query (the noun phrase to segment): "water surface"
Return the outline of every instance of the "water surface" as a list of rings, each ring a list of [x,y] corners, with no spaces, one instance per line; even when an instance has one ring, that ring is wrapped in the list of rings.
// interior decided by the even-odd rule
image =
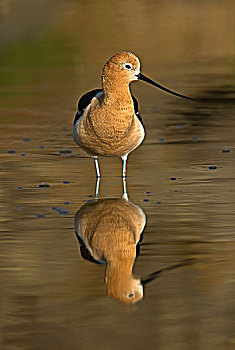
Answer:
[[[1,71],[2,75],[1,88],[2,95],[0,141],[0,246],[1,300],[0,343],[3,350],[92,349],[99,347],[106,349],[140,349],[144,348],[169,349],[233,349],[235,345],[235,288],[234,269],[235,259],[234,190],[235,159],[234,78],[234,2],[207,1],[197,2],[175,2],[174,6],[162,1],[154,2],[129,1],[111,2],[51,1],[42,1],[40,6],[23,0],[20,8],[15,1],[4,1],[1,5],[3,24]],[[144,288],[144,299],[131,307],[107,297],[104,280],[105,266],[82,259],[74,227],[74,215],[88,201],[94,200],[95,184],[95,172],[93,162],[72,140],[72,125],[78,97],[87,90],[99,87],[101,69],[108,57],[120,50],[131,50],[140,57],[144,74],[178,92],[197,98],[199,102],[186,101],[164,93],[142,82],[132,83],[132,91],[138,99],[146,130],[144,144],[131,154],[128,161],[127,188],[130,200],[144,211],[147,219],[133,273],[143,279],[153,272],[179,264],[186,259],[195,259],[193,264],[164,271]],[[121,163],[120,159],[100,159],[102,176],[99,199],[120,198],[122,194]]]

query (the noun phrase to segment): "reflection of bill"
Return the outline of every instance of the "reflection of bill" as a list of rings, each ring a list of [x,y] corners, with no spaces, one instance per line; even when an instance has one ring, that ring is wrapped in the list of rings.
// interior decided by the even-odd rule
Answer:
[[[124,303],[135,303],[139,301],[143,298],[143,286],[140,279],[133,276],[132,271],[136,256],[136,249],[145,225],[146,218],[142,209],[128,200],[123,199],[108,199],[98,200],[92,203],[88,203],[82,206],[77,212],[75,216],[75,230],[80,243],[81,255],[95,262],[106,263],[105,278],[106,288],[108,296],[112,297]]]

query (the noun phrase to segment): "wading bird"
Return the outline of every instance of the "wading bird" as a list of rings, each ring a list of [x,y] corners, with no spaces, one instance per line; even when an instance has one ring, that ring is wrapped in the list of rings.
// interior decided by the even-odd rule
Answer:
[[[141,144],[145,136],[145,132],[141,117],[138,110],[138,103],[134,96],[130,92],[129,85],[132,81],[141,80],[172,94],[186,99],[193,100],[192,98],[179,94],[164,87],[145,76],[140,71],[140,61],[135,55],[129,52],[119,52],[112,56],[104,66],[101,79],[102,83],[102,89],[96,89],[89,92],[82,96],[78,103],[78,110],[75,117],[73,129],[73,137],[76,143],[92,157],[94,158],[97,177],[100,178],[100,173],[98,159],[99,156],[107,156],[121,157],[123,161],[123,168],[122,177],[126,178],[126,163],[128,155]]]

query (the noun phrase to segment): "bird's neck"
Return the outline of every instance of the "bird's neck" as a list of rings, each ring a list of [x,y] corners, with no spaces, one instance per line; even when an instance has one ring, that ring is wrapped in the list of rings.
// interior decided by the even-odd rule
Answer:
[[[110,80],[106,77],[106,79],[102,81],[103,88],[104,94],[104,100],[103,100],[106,105],[110,105],[113,109],[115,107],[120,110],[125,114],[125,112],[129,114],[134,112],[133,102],[128,82],[121,82],[113,80],[114,79]]]

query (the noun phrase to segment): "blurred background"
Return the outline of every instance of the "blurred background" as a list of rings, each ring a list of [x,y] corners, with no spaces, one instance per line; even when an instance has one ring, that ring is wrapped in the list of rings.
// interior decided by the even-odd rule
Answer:
[[[143,347],[162,349],[235,349],[235,286],[234,271],[235,257],[234,190],[235,158],[234,154],[235,126],[234,113],[235,3],[231,0],[122,1],[46,0],[1,0],[0,67],[1,76],[0,143],[0,297],[0,345],[3,350],[92,349],[99,347],[106,349],[139,349]],[[129,156],[127,186],[131,201],[143,209],[147,217],[147,223],[134,271],[140,277],[188,258],[196,258],[196,264],[166,272],[146,287],[144,301],[130,308],[107,298],[104,285],[104,267],[82,260],[74,233],[73,216],[84,203],[93,200],[96,179],[93,161],[73,143],[72,126],[79,97],[88,90],[99,88],[102,68],[109,57],[121,50],[131,51],[140,58],[143,74],[175,91],[198,99],[197,103],[179,99],[138,81],[131,85],[132,92],[138,100],[146,131],[145,142]],[[102,198],[120,197],[122,193],[121,164],[120,159],[101,159],[102,178],[100,192]]]

